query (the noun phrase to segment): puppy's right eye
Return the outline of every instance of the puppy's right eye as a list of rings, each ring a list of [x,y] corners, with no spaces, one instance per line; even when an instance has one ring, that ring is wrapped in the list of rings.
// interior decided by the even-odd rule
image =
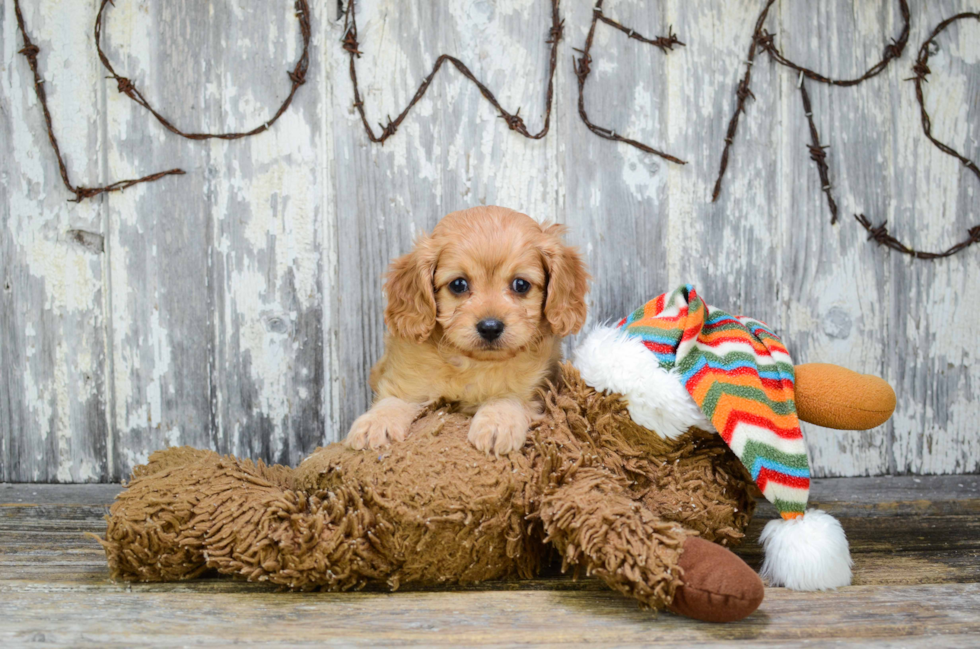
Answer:
[[[461,295],[469,290],[468,282],[463,278],[458,278],[451,281],[448,285],[448,287],[451,292],[456,295]]]

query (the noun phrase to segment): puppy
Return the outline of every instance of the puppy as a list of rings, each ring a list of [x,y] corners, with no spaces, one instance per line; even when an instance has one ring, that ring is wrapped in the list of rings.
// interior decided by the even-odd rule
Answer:
[[[387,296],[385,353],[371,371],[371,385],[377,397],[372,408],[353,423],[345,442],[354,449],[378,448],[403,439],[413,421],[425,405],[442,399],[457,403],[463,412],[474,414],[468,437],[478,449],[500,455],[522,447],[530,424],[541,408],[535,401],[537,389],[557,374],[562,337],[579,331],[586,318],[585,296],[589,277],[579,253],[561,242],[562,225],[542,226],[525,214],[499,207],[476,207],[446,215],[429,236],[422,236],[411,252],[393,261],[386,276],[385,292]]]

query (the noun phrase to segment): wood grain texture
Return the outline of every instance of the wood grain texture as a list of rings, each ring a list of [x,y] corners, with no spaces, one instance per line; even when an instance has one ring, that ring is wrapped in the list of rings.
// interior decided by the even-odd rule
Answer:
[[[0,480],[62,482],[105,480],[109,474],[107,451],[109,432],[105,412],[107,398],[105,330],[108,319],[103,306],[109,291],[101,250],[106,206],[98,201],[76,206],[68,203],[50,147],[27,60],[16,53],[22,46],[11,2],[3,4],[3,65],[0,128],[3,144],[0,162],[0,348]],[[53,118],[63,132],[72,134],[61,145],[69,169],[78,184],[99,184],[104,171],[98,157],[88,154],[104,142],[99,122],[101,75],[98,59],[76,56],[87,48],[88,34],[76,28],[88,17],[85,7],[60,8],[59,3],[43,2],[24,6],[25,19],[42,50],[39,60],[44,75]]]
[[[117,487],[105,485],[0,485],[0,640],[6,647],[31,641],[54,645],[172,645],[249,643],[285,646],[305,644],[370,645],[582,644],[586,642],[621,645],[671,643],[686,646],[797,646],[803,640],[816,645],[890,647],[975,647],[980,636],[980,506],[976,476],[830,479],[818,481],[816,494],[834,509],[849,537],[854,559],[854,586],[823,593],[801,593],[770,587],[760,610],[738,624],[708,625],[665,614],[653,615],[594,579],[573,580],[553,567],[536,579],[478,584],[464,588],[330,594],[280,592],[271,586],[221,578],[162,584],[117,584],[109,581],[102,548],[81,534],[105,530],[103,515]],[[757,568],[761,551],[755,542],[762,525],[776,510],[763,506],[738,553]]]
[[[798,361],[834,362],[884,376],[899,392],[898,411],[890,423],[862,434],[805,426],[814,475],[980,472],[980,394],[973,322],[980,309],[980,249],[937,262],[917,262],[871,245],[851,214],[861,211],[916,248],[944,249],[980,221],[975,178],[928,142],[921,130],[910,70],[918,46],[942,18],[977,8],[970,0],[911,2],[911,32],[906,52],[879,76],[852,89],[807,83],[842,219],[833,227],[815,168],[795,74],[760,54],[720,200],[709,202],[724,138],[761,1],[608,0],[604,13],[648,37],[674,30],[686,46],[666,53],[598,24],[585,103],[592,121],[690,161],[684,167],[592,135],[579,118],[573,64],[591,21],[592,2],[565,0],[551,130],[543,140],[526,140],[508,129],[471,83],[447,66],[386,146],[370,145],[355,111],[338,5],[314,3],[311,72],[290,109],[270,132],[236,142],[193,142],[174,137],[105,79],[90,40],[98,1],[70,4],[42,0],[24,4],[25,20],[38,45],[55,125],[74,178],[89,185],[180,166],[189,173],[75,205],[67,203],[31,84],[10,2],[2,10],[0,191],[0,480],[46,482],[118,481],[156,448],[181,443],[294,464],[319,444],[339,439],[370,402],[367,373],[381,352],[383,335],[381,278],[388,261],[449,211],[484,202],[514,206],[538,218],[564,222],[593,269],[590,323],[616,318],[678,283],[693,282],[711,302],[764,320],[780,332]],[[133,79],[159,110],[184,129],[241,130],[262,122],[283,101],[300,42],[291,2],[118,0],[106,13],[105,48],[119,71]],[[406,105],[440,53],[456,55],[536,132],[542,124],[548,66],[549,0],[469,0],[429,3],[358,0],[360,84],[369,120],[384,123]],[[900,29],[899,2],[847,3],[777,0],[765,24],[787,58],[831,76],[859,76]],[[925,92],[936,136],[976,160],[980,118],[980,25],[963,20],[942,35]]]
[[[857,587],[838,593],[800,593],[773,591],[757,613],[742,622],[721,626],[694,623],[666,614],[655,616],[612,592],[499,592],[372,594],[205,593],[187,592],[99,592],[36,588],[11,589],[1,594],[3,621],[0,631],[9,642],[39,641],[53,645],[107,644],[111,643],[167,646],[247,642],[281,646],[317,643],[342,646],[461,645],[562,644],[643,645],[675,643],[737,646],[747,641],[768,646],[799,646],[799,637],[826,643],[886,642],[894,646],[924,645],[928,639],[932,646],[974,646],[980,629],[980,589],[974,584],[950,584],[896,588],[885,586]]]

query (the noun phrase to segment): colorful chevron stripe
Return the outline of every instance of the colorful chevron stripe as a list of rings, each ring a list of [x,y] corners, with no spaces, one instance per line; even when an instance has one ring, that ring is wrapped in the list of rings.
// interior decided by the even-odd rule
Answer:
[[[809,470],[806,448],[795,409],[793,361],[780,340],[764,323],[747,317],[735,316],[705,304],[691,284],[652,300],[619,322],[618,326],[629,335],[639,338],[656,357],[661,367],[677,374],[694,400],[749,471],[765,497],[776,506],[783,518],[794,518],[804,513],[809,492]]]

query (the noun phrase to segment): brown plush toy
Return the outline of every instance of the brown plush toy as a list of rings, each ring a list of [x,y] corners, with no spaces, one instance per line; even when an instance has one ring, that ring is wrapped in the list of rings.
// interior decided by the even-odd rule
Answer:
[[[392,589],[408,584],[450,584],[534,576],[555,551],[565,566],[583,570],[646,606],[714,622],[739,620],[755,610],[764,596],[762,580],[726,547],[740,543],[755,506],[753,478],[719,435],[692,428],[676,439],[666,439],[635,423],[620,395],[597,391],[585,383],[576,369],[565,363],[560,384],[544,394],[545,416],[535,424],[522,451],[498,458],[479,452],[467,442],[468,418],[445,407],[427,410],[415,421],[406,440],[379,451],[353,451],[337,443],[318,450],[295,469],[271,467],[202,450],[174,448],[154,453],[112,505],[104,545],[113,579],[136,581],[177,581],[215,572],[300,589],[346,590],[376,583]],[[797,367],[801,416],[843,428],[874,425],[889,418],[895,395],[883,381],[831,366]],[[847,393],[835,389],[846,382]]]

